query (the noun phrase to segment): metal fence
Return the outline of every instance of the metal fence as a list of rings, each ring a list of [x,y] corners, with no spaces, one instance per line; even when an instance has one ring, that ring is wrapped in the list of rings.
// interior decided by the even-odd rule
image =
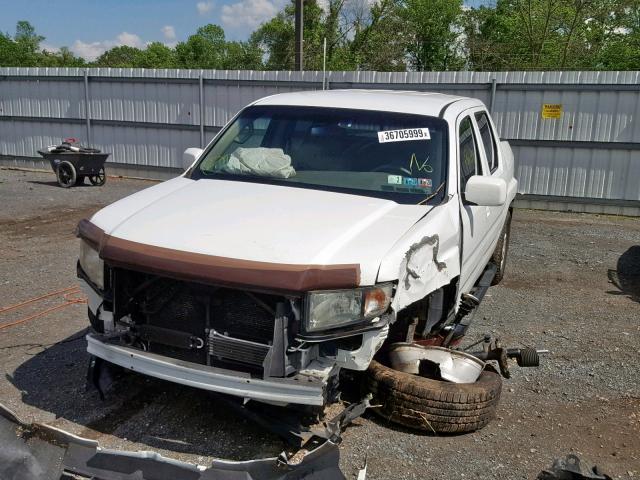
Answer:
[[[613,204],[640,208],[640,72],[326,72],[285,72],[117,69],[35,68],[0,68],[0,157],[18,164],[37,156],[36,150],[66,137],[75,137],[112,154],[109,161],[145,172],[179,168],[182,151],[189,146],[203,146],[241,108],[255,99],[278,93],[322,88],[323,82],[331,89],[352,88],[371,88],[434,91],[479,98],[489,106],[502,138],[510,141],[514,149],[520,193],[552,197],[607,201]],[[546,104],[550,114],[543,113]]]

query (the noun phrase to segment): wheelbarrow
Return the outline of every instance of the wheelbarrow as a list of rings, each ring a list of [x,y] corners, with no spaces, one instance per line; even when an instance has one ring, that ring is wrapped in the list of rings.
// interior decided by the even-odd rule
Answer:
[[[82,152],[65,151],[61,152],[51,152],[38,149],[38,153],[44,158],[50,162],[51,167],[56,175],[57,179],[59,185],[65,188],[84,184],[85,178],[88,178],[91,184],[95,186],[100,186],[104,185],[106,181],[106,177],[104,165],[110,153]]]

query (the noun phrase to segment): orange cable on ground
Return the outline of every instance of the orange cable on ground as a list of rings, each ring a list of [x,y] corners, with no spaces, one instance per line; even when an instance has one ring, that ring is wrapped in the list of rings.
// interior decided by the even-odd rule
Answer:
[[[31,320],[45,315],[49,313],[66,307],[74,304],[87,303],[87,298],[69,298],[70,295],[80,293],[79,285],[74,287],[71,287],[47,294],[1,309],[0,312],[1,313],[56,295],[62,294],[65,301],[65,303],[54,306],[18,320],[5,324],[0,325],[0,330],[24,323]]]
[[[72,290],[76,290],[79,291],[80,287],[76,285],[77,286],[70,287],[53,292],[37,297],[24,301],[20,303],[1,308],[0,309],[0,314],[10,310],[32,303],[42,299],[57,295],[62,293],[69,292]]]

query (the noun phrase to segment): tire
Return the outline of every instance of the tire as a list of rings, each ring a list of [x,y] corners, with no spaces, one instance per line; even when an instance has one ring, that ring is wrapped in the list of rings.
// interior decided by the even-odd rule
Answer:
[[[497,266],[497,271],[492,281],[492,285],[498,285],[503,279],[506,266],[510,239],[511,217],[511,212],[508,212],[505,221],[505,223],[501,232],[501,235],[491,259],[491,262]]]
[[[65,188],[69,188],[76,184],[77,177],[77,173],[75,168],[71,162],[64,160],[57,165],[56,170],[56,174],[58,183],[61,187]]]
[[[103,186],[106,182],[106,176],[105,172],[104,167],[101,167],[100,171],[95,175],[89,175],[88,177],[91,184],[95,186]]]
[[[368,369],[368,387],[373,396],[372,404],[382,406],[373,410],[377,414],[395,423],[409,428],[436,433],[459,433],[475,431],[485,426],[494,418],[501,394],[502,380],[499,374],[489,367],[483,371],[477,381],[471,384],[459,384],[431,379],[394,370],[373,359]]]

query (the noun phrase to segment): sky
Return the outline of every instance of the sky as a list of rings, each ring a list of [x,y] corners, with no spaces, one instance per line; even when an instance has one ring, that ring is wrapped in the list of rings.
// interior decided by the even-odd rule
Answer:
[[[171,46],[180,41],[184,41],[201,26],[212,23],[222,26],[229,40],[246,40],[251,32],[263,22],[275,16],[288,1],[285,0],[0,0],[0,31],[13,35],[17,21],[27,19],[35,28],[37,33],[45,37],[42,47],[53,51],[62,46],[68,46],[75,54],[92,61],[106,50],[115,46],[125,45],[143,48],[149,42],[158,41]],[[466,4],[474,6],[482,0],[467,0]]]

